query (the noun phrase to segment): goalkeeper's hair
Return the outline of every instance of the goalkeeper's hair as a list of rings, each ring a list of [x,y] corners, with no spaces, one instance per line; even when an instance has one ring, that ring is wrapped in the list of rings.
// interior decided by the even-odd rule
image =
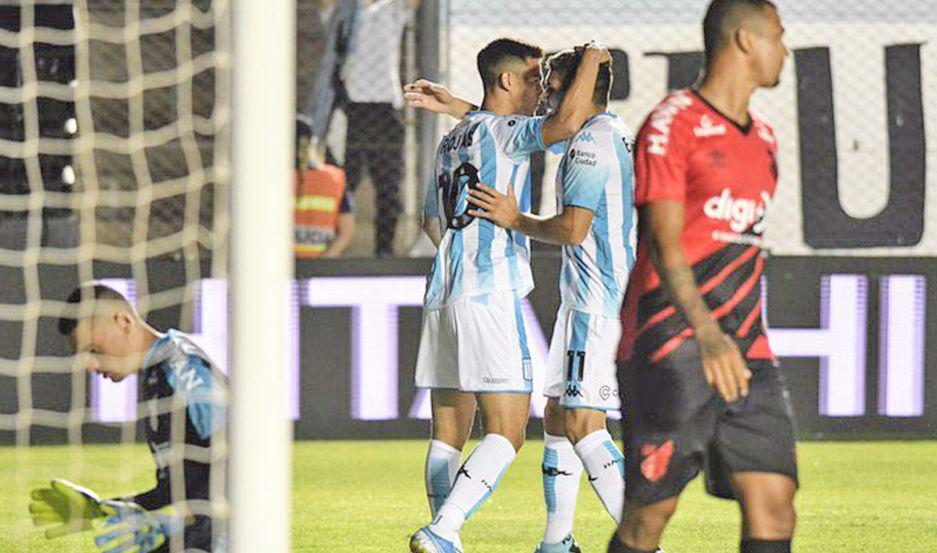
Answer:
[[[477,67],[486,92],[493,90],[497,82],[499,75],[503,72],[505,64],[513,62],[525,62],[527,58],[540,59],[543,55],[542,48],[517,40],[505,38],[500,38],[489,43],[477,54]]]
[[[69,336],[73,333],[79,322],[79,306],[82,301],[117,301],[130,307],[129,301],[121,293],[110,287],[97,282],[93,282],[76,287],[66,299],[67,306],[63,314],[58,321],[58,332],[65,336]]]
[[[545,63],[546,68],[550,73],[558,76],[562,82],[562,91],[567,91],[573,81],[584,54],[584,48],[579,47],[564,50],[550,56]],[[595,106],[604,106],[608,104],[610,91],[613,80],[613,76],[610,62],[600,64],[593,93],[592,101]]]

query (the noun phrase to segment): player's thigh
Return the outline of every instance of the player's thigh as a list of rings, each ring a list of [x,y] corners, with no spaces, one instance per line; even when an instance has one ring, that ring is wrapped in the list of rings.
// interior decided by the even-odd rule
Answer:
[[[563,343],[562,359],[560,368],[563,381],[560,402],[568,409],[618,410],[620,406],[619,390],[615,359],[621,331],[620,320],[616,317],[606,317],[571,309],[564,314]],[[555,355],[553,363],[557,363]]]
[[[746,537],[771,540],[789,539],[793,534],[796,521],[794,498],[797,488],[796,481],[789,476],[777,473],[759,472],[736,472],[731,477],[731,485],[740,504],[743,516],[743,532]]]
[[[718,425],[717,438],[713,444],[707,469],[707,487],[709,492],[720,497],[730,497],[735,495],[731,479],[732,475],[742,473],[768,473],[780,475],[796,489],[798,478],[795,433],[791,404],[779,368],[769,361],[754,361],[749,363],[753,374],[748,395],[729,406],[721,417]]]
[[[457,354],[460,391],[479,393],[513,393],[530,394],[532,390],[532,369],[530,353],[520,300],[512,291],[489,294],[463,301],[453,306],[452,311],[457,342]]]
[[[476,407],[476,402],[473,394],[450,390],[435,389],[431,391],[432,418],[433,438],[444,442],[451,446],[461,450],[467,440],[472,428]]]
[[[707,448],[715,439],[717,422],[724,406],[707,383],[703,375],[698,350],[694,342],[689,341],[661,360],[652,364],[637,359],[620,367],[623,410],[623,439],[625,463],[626,497],[629,503],[639,505],[650,505],[679,495],[685,487],[702,469]]]

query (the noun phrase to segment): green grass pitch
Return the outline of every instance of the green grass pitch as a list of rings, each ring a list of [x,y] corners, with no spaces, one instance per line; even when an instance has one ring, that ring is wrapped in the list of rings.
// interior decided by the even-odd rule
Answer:
[[[794,550],[801,553],[867,553],[937,552],[937,442],[909,442],[801,443],[799,449],[802,487],[797,502],[799,521]],[[349,442],[297,442],[294,449],[293,482],[293,552],[405,552],[408,535],[429,518],[421,479],[426,445],[422,441]],[[74,536],[50,543],[31,527],[27,514],[28,490],[58,475],[111,495],[142,490],[153,484],[152,462],[144,446],[112,446],[0,448],[0,552],[93,552],[89,536]],[[525,446],[490,501],[466,525],[462,539],[468,552],[508,553],[531,552],[541,536],[544,514],[539,471],[541,443],[533,440]],[[704,496],[698,480],[684,495],[678,513],[662,542],[668,553],[723,553],[737,551],[738,517],[736,505]],[[580,492],[575,534],[586,553],[603,553],[613,526],[585,479]]]

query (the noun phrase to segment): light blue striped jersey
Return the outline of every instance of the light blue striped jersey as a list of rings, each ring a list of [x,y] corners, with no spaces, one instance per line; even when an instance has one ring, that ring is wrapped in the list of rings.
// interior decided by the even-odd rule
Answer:
[[[428,308],[438,308],[464,297],[472,297],[494,292],[512,290],[521,296],[527,295],[534,287],[530,266],[529,240],[525,235],[501,228],[486,220],[474,218],[466,213],[470,206],[467,200],[469,189],[480,183],[495,187],[503,194],[511,186],[523,212],[530,212],[529,154],[546,149],[542,139],[542,127],[546,118],[515,115],[502,116],[486,111],[472,111],[441,140],[436,153],[434,179],[428,186],[424,204],[424,218],[438,218],[442,231],[442,239],[428,278],[424,304]]]
[[[560,287],[562,301],[570,308],[602,316],[617,317],[627,284],[629,274],[635,262],[636,226],[637,218],[634,206],[634,176],[631,152],[634,140],[632,132],[616,115],[607,112],[592,117],[567,144],[558,172],[556,188],[558,213],[568,206],[581,207],[594,212],[594,219],[585,240],[578,246],[567,245],[562,248],[562,263]]]

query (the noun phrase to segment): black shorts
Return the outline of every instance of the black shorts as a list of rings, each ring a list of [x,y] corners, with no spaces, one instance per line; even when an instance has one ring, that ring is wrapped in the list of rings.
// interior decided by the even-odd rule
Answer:
[[[696,341],[688,340],[667,358],[655,364],[626,363],[619,366],[620,389],[622,394],[623,426],[626,472],[625,496],[629,503],[646,505],[679,495],[702,468],[705,472],[707,492],[717,497],[735,499],[728,477],[737,472],[767,472],[785,475],[797,482],[797,472],[793,416],[789,397],[778,365],[772,360],[748,360],[752,374],[748,396],[727,405],[715,389],[706,383]]]

